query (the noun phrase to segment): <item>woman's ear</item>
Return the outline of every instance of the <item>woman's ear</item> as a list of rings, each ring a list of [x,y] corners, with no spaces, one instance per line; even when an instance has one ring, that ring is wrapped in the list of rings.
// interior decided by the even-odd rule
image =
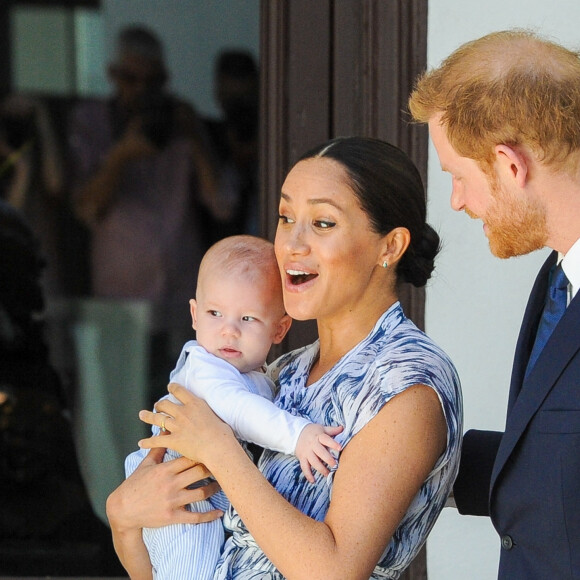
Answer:
[[[410,243],[410,233],[408,229],[403,227],[397,227],[390,231],[384,238],[384,246],[380,256],[380,265],[385,268],[396,264],[402,257],[406,251]]]
[[[190,310],[192,321],[192,326],[194,330],[197,330],[197,303],[195,299],[190,299],[189,303],[190,305]]]
[[[275,333],[271,343],[275,344],[279,344],[283,340],[291,326],[292,322],[292,318],[289,315],[285,314],[280,320],[277,325]]]
[[[529,161],[525,154],[519,149],[503,144],[495,146],[496,162],[496,168],[500,176],[506,178],[515,180],[517,186],[521,188],[526,185],[529,167]]]

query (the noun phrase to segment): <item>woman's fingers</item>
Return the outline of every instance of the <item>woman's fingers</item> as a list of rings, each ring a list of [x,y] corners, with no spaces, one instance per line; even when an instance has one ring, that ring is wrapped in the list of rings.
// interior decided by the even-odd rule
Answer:
[[[215,520],[223,516],[223,512],[220,510],[213,510],[206,512],[191,512],[185,508],[175,515],[175,523],[184,524],[196,524],[210,522]]]
[[[167,447],[186,457],[194,460],[198,463],[204,463],[211,458],[212,448],[218,436],[225,435],[233,436],[232,430],[215,414],[204,400],[197,397],[179,385],[172,383],[169,387],[170,392],[176,396],[182,403],[176,404],[167,399],[163,399],[155,405],[156,412],[144,410],[140,411],[139,416],[141,420],[160,429],[163,436],[157,435],[139,441],[139,446],[144,449],[151,449],[157,447]]]
[[[181,385],[177,383],[170,383],[168,386],[168,391],[173,395],[183,404],[184,404],[190,400],[195,399],[194,395]]]
[[[142,464],[148,465],[158,464],[163,462],[163,458],[167,449],[163,447],[157,447],[155,448],[151,448],[150,452],[146,455],[142,461]]]
[[[170,423],[174,417],[162,412],[153,412],[145,410],[139,411],[139,418],[144,422],[153,426],[157,426],[160,430],[160,435],[165,435],[171,432]]]
[[[175,479],[175,486],[183,490],[177,502],[181,506],[190,503],[207,499],[222,489],[214,479],[210,471],[202,464],[193,462],[193,461],[183,456],[167,462],[163,465]],[[211,479],[207,483],[202,483],[206,479]]]
[[[214,480],[202,486],[191,489],[186,487],[180,497],[180,501],[183,501],[183,505],[190,503],[194,503],[198,501],[206,500],[222,489],[215,480]],[[195,483],[200,480],[194,480],[189,483]]]
[[[164,413],[171,416],[174,416],[177,410],[183,405],[177,404],[167,398],[163,398],[155,403],[154,407],[157,412]]]
[[[212,476],[211,472],[202,464],[194,462],[183,456],[167,462],[168,468],[172,474],[176,475],[177,485],[185,488],[205,479],[213,477]],[[201,497],[198,499],[205,499],[205,497]]]
[[[147,410],[141,410],[139,413],[139,417],[142,421],[151,425],[155,425],[156,424],[155,419],[157,418],[154,416],[158,414]]]

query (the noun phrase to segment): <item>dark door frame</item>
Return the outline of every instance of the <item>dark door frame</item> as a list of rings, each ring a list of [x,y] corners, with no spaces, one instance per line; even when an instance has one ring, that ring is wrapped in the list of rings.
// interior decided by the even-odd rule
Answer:
[[[261,0],[261,67],[262,83],[261,106],[261,174],[262,234],[272,240],[276,230],[279,192],[285,173],[300,154],[316,144],[339,135],[363,135],[385,139],[406,151],[416,163],[425,181],[426,176],[428,135],[425,127],[410,124],[405,113],[414,78],[426,67],[427,5],[425,0],[297,0]],[[405,286],[400,294],[406,312],[420,328],[424,326],[424,291]],[[296,325],[283,349],[299,346],[312,338],[312,328],[307,325]]]
[[[297,157],[312,146],[336,136],[361,135],[385,139],[406,151],[417,165],[426,184],[428,136],[425,128],[409,124],[404,113],[414,79],[426,66],[427,20],[427,0],[261,0],[261,100],[260,159],[262,234],[272,240],[275,234],[279,193],[285,174]],[[424,327],[424,290],[405,285],[399,294],[406,313],[420,328]],[[313,341],[317,335],[313,322],[294,323],[287,339],[275,352],[274,356]],[[427,580],[426,553],[424,547],[401,580]]]

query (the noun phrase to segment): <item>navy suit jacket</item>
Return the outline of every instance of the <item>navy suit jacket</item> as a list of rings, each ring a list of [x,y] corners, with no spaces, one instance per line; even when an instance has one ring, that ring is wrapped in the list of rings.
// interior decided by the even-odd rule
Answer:
[[[498,577],[502,580],[580,580],[580,292],[572,300],[529,375],[524,377],[527,363],[546,295],[549,269],[556,261],[558,255],[554,251],[542,266],[530,295],[518,339],[512,373],[505,433],[472,430],[465,434],[460,471],[454,487],[455,499],[460,513],[490,516],[501,540],[501,551]]]

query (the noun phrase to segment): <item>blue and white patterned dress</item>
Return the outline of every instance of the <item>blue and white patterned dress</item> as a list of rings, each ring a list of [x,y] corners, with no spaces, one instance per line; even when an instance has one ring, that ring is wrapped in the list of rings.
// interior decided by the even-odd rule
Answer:
[[[345,430],[336,438],[343,447],[366,425],[393,396],[416,384],[428,385],[437,392],[446,418],[448,432],[446,449],[414,499],[373,572],[372,579],[396,579],[409,564],[422,546],[446,501],[459,466],[462,426],[462,401],[459,378],[452,363],[444,352],[437,346],[405,316],[400,304],[396,302],[378,321],[369,335],[348,353],[321,379],[305,388],[310,369],[318,354],[318,342],[283,356],[270,366],[269,374],[279,382],[280,390],[276,404],[292,413],[326,425],[343,425]],[[321,522],[325,518],[332,494],[333,472],[326,479],[316,472],[316,483],[310,485],[302,474],[298,460],[293,456],[265,450],[258,466],[271,484],[291,503],[304,513]],[[231,506],[224,519],[225,526],[234,534],[226,543],[214,577],[219,580],[279,580],[284,579],[254,541],[235,510]]]

